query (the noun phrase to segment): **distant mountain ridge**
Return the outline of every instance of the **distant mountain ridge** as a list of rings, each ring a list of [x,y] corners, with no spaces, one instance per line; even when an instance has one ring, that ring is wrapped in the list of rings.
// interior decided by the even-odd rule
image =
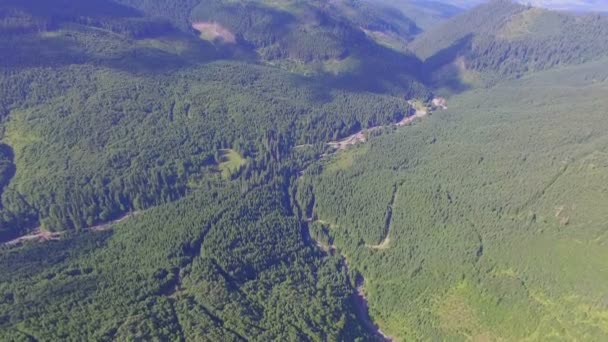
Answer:
[[[578,64],[608,55],[608,18],[597,14],[576,15],[557,12],[518,4],[508,0],[493,0],[449,20],[440,26],[423,33],[409,46],[424,62],[427,73],[436,73],[438,69],[446,72],[448,65],[451,73],[470,71],[491,74],[495,77],[517,76],[527,72],[543,70],[559,65]]]
[[[517,0],[520,4],[527,5],[531,5],[537,7],[542,7],[554,10],[581,12],[608,12],[608,3],[602,0]],[[463,8],[471,8],[492,0],[437,0],[441,2]]]

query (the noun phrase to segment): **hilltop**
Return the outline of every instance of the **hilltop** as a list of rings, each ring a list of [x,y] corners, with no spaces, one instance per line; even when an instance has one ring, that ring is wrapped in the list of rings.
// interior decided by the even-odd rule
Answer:
[[[425,32],[416,38],[410,47],[424,63],[428,74],[432,75],[436,85],[449,83],[450,79],[459,78],[472,83],[478,83],[489,80],[493,82],[500,78],[521,76],[526,73],[572,64],[578,64],[608,56],[608,18],[597,14],[576,15],[551,11],[545,9],[521,5],[508,0],[493,0],[452,18],[440,26]]]

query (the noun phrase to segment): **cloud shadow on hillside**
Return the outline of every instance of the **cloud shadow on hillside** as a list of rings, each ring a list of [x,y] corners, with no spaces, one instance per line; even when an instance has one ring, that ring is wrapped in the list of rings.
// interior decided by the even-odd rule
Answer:
[[[463,52],[471,49],[473,35],[469,34],[455,42],[450,46],[437,52],[423,62],[423,71],[424,79],[426,84],[435,88],[444,88],[448,90],[452,93],[461,93],[471,88],[462,79],[462,71],[461,67],[455,64],[458,58],[461,57]]]

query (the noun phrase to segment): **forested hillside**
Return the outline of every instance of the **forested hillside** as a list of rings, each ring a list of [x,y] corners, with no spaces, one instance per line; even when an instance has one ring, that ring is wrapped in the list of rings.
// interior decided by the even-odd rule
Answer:
[[[114,233],[109,231],[75,234],[53,241],[0,252],[2,275],[0,283],[2,321],[0,327],[0,339],[7,341],[26,340],[210,340],[214,341],[271,340],[351,340],[368,336],[355,319],[350,298],[350,289],[343,266],[336,257],[321,257],[320,252],[302,242],[298,221],[289,215],[290,208],[281,203],[281,184],[270,184],[257,190],[244,193],[235,186],[208,187],[174,203],[153,209],[116,226]]]
[[[453,18],[438,27],[425,32],[418,37],[411,47],[424,62],[427,73],[444,80],[456,73],[470,78],[472,73],[480,72],[491,75],[492,79],[518,76],[531,71],[537,71],[570,64],[578,64],[608,55],[608,18],[597,14],[574,15],[521,5],[508,0],[494,0]]]
[[[361,66],[359,75],[305,77],[249,63],[247,54],[237,48],[217,46],[184,32],[159,19],[145,19],[135,10],[117,5],[106,8],[105,2],[91,3],[106,10],[101,12],[75,2],[67,2],[73,6],[60,9],[37,7],[35,2],[20,4],[9,4],[2,36],[3,71],[0,83],[3,95],[0,111],[4,119],[3,140],[7,151],[3,171],[2,229],[6,238],[39,224],[47,230],[79,229],[116,218],[128,212],[172,201],[186,194],[198,180],[212,174],[219,163],[218,151],[231,148],[248,160],[246,174],[264,173],[271,158],[278,159],[295,145],[336,139],[359,129],[400,120],[407,112],[406,96],[428,96],[426,90],[409,75],[397,76],[389,88],[400,96],[374,94],[363,90],[386,91],[382,78],[372,80],[361,87],[346,81],[366,76],[373,63]],[[356,95],[350,91],[353,86],[358,87]]]
[[[464,11],[463,9],[444,2],[424,0],[401,0],[397,1],[387,0],[369,0],[375,3],[380,3],[390,8],[396,9],[400,11],[413,21],[414,21],[419,28],[424,31],[428,30],[443,23],[446,20]]]
[[[460,9],[438,3],[417,1],[283,0],[6,0],[0,2],[0,341],[118,340],[209,341],[532,340],[605,340],[608,334],[605,259],[606,149],[607,27],[605,16],[570,16],[497,0],[450,19]],[[444,111],[436,93],[452,94]]]
[[[412,126],[394,131],[390,130],[362,145],[346,150],[310,169],[299,181],[300,204],[310,209],[311,233],[317,239],[334,245],[347,258],[350,269],[362,275],[372,317],[386,333],[400,340],[580,340],[604,340],[608,338],[607,271],[605,267],[608,217],[606,212],[608,168],[607,111],[608,71],[605,60],[528,76],[487,89],[467,92],[450,100],[449,109],[420,120]]]
[[[259,37],[239,34],[237,45],[205,37],[190,26],[202,13],[239,22],[240,16],[229,17],[212,3],[151,1],[27,1],[6,1],[0,4],[0,161],[1,209],[0,238],[2,242],[30,234],[0,247],[0,340],[368,340],[375,333],[360,323],[362,319],[353,302],[353,285],[341,258],[326,255],[304,238],[293,197],[295,176],[323,149],[322,144],[365,128],[397,122],[409,114],[408,97],[430,98],[430,91],[416,79],[414,58],[376,43],[358,25],[377,29],[414,30],[410,21],[398,16],[389,23],[377,22],[372,13],[328,16],[328,9],[305,6],[315,17],[313,40],[346,46],[366,46],[347,51],[353,65],[340,73],[322,69],[309,74],[273,63],[256,42],[269,32],[244,30]],[[260,14],[274,20],[293,16],[289,10],[251,2],[241,4],[245,9],[260,8],[260,12],[240,12],[247,16]],[[302,58],[303,65],[317,63],[317,51],[312,51],[312,59]],[[296,145],[312,146],[313,152],[293,152]],[[292,59],[291,52],[273,57],[274,62]],[[322,63],[335,56],[329,54],[319,58]]]

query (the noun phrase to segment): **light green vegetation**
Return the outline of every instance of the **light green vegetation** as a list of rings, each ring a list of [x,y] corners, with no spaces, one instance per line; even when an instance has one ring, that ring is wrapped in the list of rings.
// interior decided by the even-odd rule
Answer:
[[[498,34],[500,37],[511,40],[528,36],[533,33],[534,27],[547,11],[539,8],[532,8],[512,17],[500,30]]]
[[[419,111],[428,110],[428,109],[424,102],[418,99],[415,99],[411,101],[411,104],[414,110]]]
[[[223,149],[219,151],[219,168],[222,178],[226,179],[230,179],[232,175],[237,174],[247,163],[246,159],[245,159],[236,151],[232,149]]]
[[[361,143],[350,147],[345,150],[338,153],[330,158],[329,159],[326,165],[326,170],[331,171],[345,170],[352,167],[357,157],[364,155],[368,152],[369,148],[368,144]]]
[[[608,229],[608,139],[604,133],[608,127],[606,116],[608,83],[604,60],[528,76],[486,89],[474,90],[449,98],[449,111],[440,111],[414,125],[371,139],[364,153],[347,157],[338,154],[314,181],[314,215],[336,225],[329,232],[331,240],[349,256],[349,266],[364,276],[373,319],[389,334],[403,340],[421,339],[538,341],[550,339],[573,340],[603,340],[608,338],[608,306],[605,296],[608,291]],[[373,251],[365,246],[381,240],[394,186],[400,194],[392,205],[389,249]],[[349,160],[348,167],[336,167],[342,159]]]
[[[292,73],[299,74],[305,76],[319,76],[326,74],[335,76],[346,75],[355,71],[361,67],[361,60],[353,57],[347,57],[343,59],[330,59],[325,61],[307,62],[309,63],[291,59],[285,59],[270,61],[266,61],[265,64],[288,71]]]
[[[384,32],[380,31],[376,31],[366,30],[365,32],[367,36],[373,40],[380,45],[384,46],[391,49],[398,51],[407,52],[407,43],[402,39],[398,36],[393,34],[388,34]]]
[[[11,114],[11,119],[6,125],[2,139],[2,143],[9,145],[12,149],[14,154],[14,164],[19,170],[19,176],[24,178],[34,179],[44,177],[49,170],[40,164],[41,160],[34,156],[29,155],[29,151],[47,147],[39,132],[29,128],[25,120],[28,114],[24,112],[14,111]],[[17,191],[23,191],[22,187]]]
[[[323,72],[328,73],[335,75],[343,74],[357,70],[361,66],[361,62],[354,58],[348,57],[341,60],[333,59],[335,60],[330,60],[323,62],[321,69]]]
[[[168,53],[178,55],[182,55],[188,53],[191,49],[194,44],[190,41],[182,37],[175,35],[177,36],[160,37],[152,39],[143,39],[138,41],[137,43],[140,47],[145,48],[149,48],[159,50]]]
[[[24,121],[26,113],[16,111],[10,114],[11,118],[10,122],[6,126],[3,138],[3,142],[11,145],[16,152],[19,156],[23,150],[34,145],[42,142],[42,140],[34,131],[28,130]]]

